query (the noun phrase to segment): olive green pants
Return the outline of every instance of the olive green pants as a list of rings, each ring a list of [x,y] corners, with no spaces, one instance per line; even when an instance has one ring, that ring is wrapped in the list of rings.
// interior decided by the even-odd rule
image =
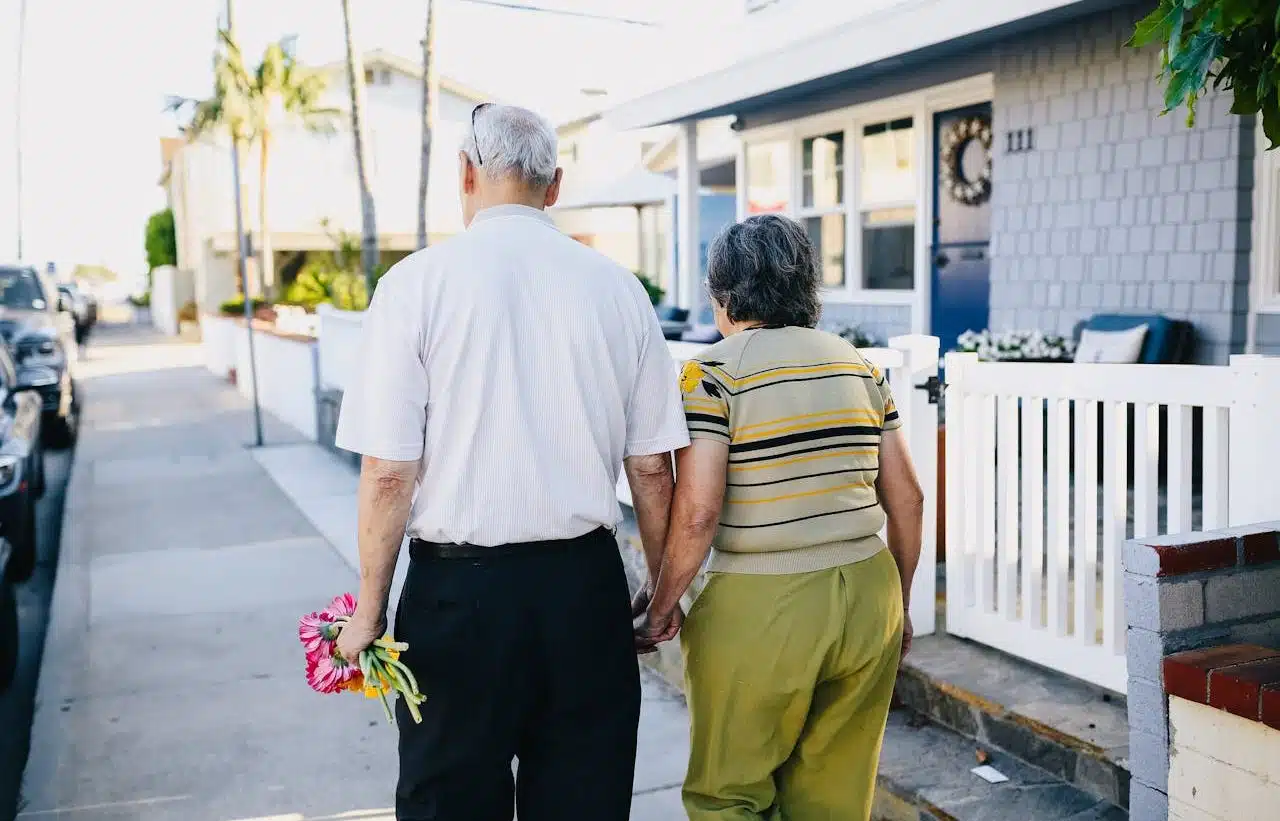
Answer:
[[[903,615],[900,579],[892,555],[886,550],[865,561],[821,571],[788,575],[713,574],[692,607],[682,633],[691,724],[691,758],[682,796],[690,821],[864,821],[869,818],[880,750],[899,659]]]

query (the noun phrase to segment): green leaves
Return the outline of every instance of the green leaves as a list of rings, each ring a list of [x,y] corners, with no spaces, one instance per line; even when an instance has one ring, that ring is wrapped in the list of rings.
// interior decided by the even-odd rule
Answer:
[[[1194,125],[1197,103],[1212,80],[1214,92],[1233,93],[1231,112],[1238,115],[1260,114],[1261,126],[1273,149],[1280,144],[1280,18],[1280,0],[1161,0],[1158,7],[1137,24],[1128,44],[1136,48],[1154,44],[1162,45],[1161,78],[1164,83],[1165,113],[1186,105],[1188,126]]]

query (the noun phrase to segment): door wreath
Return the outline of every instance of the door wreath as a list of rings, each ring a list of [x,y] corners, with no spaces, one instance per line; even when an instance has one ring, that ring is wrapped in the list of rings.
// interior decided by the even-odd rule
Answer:
[[[991,195],[992,158],[991,154],[992,140],[991,122],[980,115],[954,120],[942,136],[940,163],[941,185],[953,200],[966,205],[975,206],[985,203]],[[965,177],[961,162],[966,146],[976,139],[984,151],[984,163],[976,178],[971,180]]]

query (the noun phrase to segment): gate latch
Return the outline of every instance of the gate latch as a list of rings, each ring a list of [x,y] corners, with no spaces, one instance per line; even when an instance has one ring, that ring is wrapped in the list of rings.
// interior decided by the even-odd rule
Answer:
[[[928,395],[930,404],[938,405],[945,385],[936,375],[927,378],[923,384],[917,386],[917,389],[925,391]]]

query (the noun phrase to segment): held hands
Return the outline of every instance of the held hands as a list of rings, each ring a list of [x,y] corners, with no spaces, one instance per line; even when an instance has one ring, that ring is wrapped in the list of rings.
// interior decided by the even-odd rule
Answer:
[[[653,590],[647,586],[642,588],[632,599],[632,619],[639,619],[635,627],[635,649],[638,654],[649,654],[657,651],[657,645],[675,638],[683,624],[684,614],[678,604],[671,612],[664,614],[656,613],[651,606]]]

